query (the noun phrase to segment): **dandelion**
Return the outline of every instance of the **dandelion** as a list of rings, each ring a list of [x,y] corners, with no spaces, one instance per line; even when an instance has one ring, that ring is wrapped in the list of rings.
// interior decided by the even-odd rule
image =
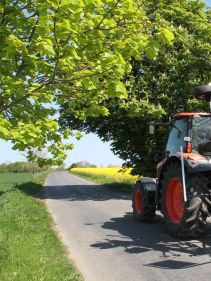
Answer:
[[[37,217],[33,217],[33,220],[36,221],[40,218]]]

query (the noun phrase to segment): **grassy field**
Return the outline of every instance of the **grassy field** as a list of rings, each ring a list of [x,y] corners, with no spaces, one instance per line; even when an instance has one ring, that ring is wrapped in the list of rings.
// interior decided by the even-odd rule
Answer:
[[[132,176],[130,173],[130,169],[124,170],[126,171],[121,171],[121,170],[120,166],[115,168],[72,168],[70,172],[84,178],[99,184],[102,184],[107,186],[116,188],[120,190],[131,191],[132,186],[135,182],[137,180],[138,176]]]
[[[82,280],[82,278],[73,265],[70,264],[65,250],[54,231],[52,225],[52,221],[46,210],[44,203],[39,200],[36,196],[42,192],[42,185],[47,174],[41,173],[36,175],[28,174],[0,174],[0,281],[66,281],[73,280],[75,281]]]

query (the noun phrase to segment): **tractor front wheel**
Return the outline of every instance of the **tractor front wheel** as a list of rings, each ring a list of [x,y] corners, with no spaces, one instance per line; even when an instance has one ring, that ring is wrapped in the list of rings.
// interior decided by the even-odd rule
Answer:
[[[132,203],[133,213],[136,219],[140,221],[144,221],[145,222],[150,221],[154,218],[155,214],[156,208],[152,206],[147,206],[146,204],[143,187],[140,181],[137,181],[135,185],[134,186],[132,194]]]
[[[200,194],[207,193],[207,180],[201,175],[194,174],[190,176],[186,175],[186,186],[188,197],[187,202],[184,202],[184,197],[182,179],[182,175],[181,168],[179,164],[170,164],[166,169],[162,181],[161,200],[162,212],[164,216],[164,220],[166,225],[167,231],[170,235],[177,237],[196,237],[204,231],[204,227],[206,223],[206,219],[209,214],[208,207]]]

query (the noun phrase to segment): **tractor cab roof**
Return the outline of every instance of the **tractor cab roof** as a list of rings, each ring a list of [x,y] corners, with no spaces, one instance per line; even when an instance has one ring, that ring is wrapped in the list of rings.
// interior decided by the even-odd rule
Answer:
[[[174,115],[173,119],[179,119],[185,117],[200,115],[201,116],[211,116],[211,113],[201,112],[196,113],[198,112],[180,112],[182,113],[178,113]]]

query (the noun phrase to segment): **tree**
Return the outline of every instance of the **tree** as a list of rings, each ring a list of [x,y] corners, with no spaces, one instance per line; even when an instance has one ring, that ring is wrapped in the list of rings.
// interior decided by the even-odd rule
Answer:
[[[145,2],[144,10],[153,34],[156,29],[156,27],[162,25],[170,27],[175,36],[173,45],[163,46],[157,54],[156,60],[150,58],[142,53],[140,61],[134,57],[131,62],[132,68],[131,72],[124,77],[124,83],[128,93],[128,98],[124,100],[119,100],[115,98],[102,102],[109,110],[110,116],[95,118],[87,118],[85,122],[72,115],[65,104],[61,111],[61,122],[64,127],[68,127],[73,129],[77,128],[83,131],[96,133],[103,141],[111,141],[112,151],[126,161],[124,166],[129,166],[134,168],[133,173],[151,174],[156,164],[153,159],[156,151],[161,152],[164,145],[167,131],[165,127],[158,127],[153,138],[148,133],[149,121],[168,121],[168,117],[179,111],[206,110],[206,105],[193,99],[191,91],[196,86],[210,82],[211,65],[210,56],[211,47],[210,11],[202,1],[194,0],[196,1],[185,0],[179,1],[167,0],[159,1],[151,0]]]
[[[0,164],[0,173],[31,173],[45,171],[49,169],[51,167],[44,167],[40,168],[36,163],[28,162],[15,162],[13,163],[8,164],[4,163]]]
[[[5,140],[11,140],[14,148],[22,151],[26,150],[29,161],[36,161],[41,165],[60,165],[66,157],[65,151],[74,147],[64,143],[62,139],[67,139],[75,133],[59,126],[57,112],[61,106],[71,104],[69,111],[77,118],[84,120],[89,116],[96,117],[109,115],[109,110],[104,102],[112,98],[127,99],[127,92],[122,80],[125,74],[129,72],[131,68],[130,57],[139,58],[141,53],[146,52],[149,57],[153,58],[158,50],[159,41],[165,43],[171,44],[174,35],[167,29],[166,24],[158,26],[154,34],[149,34],[145,31],[150,28],[150,22],[146,18],[141,8],[142,0],[137,6],[136,1],[129,0],[21,0],[3,0],[0,5],[0,36],[1,44],[0,55],[1,59],[0,80],[0,137]],[[42,158],[32,152],[37,148],[40,152],[44,147],[48,152],[48,158]],[[80,138],[80,134],[76,134],[76,138]]]
[[[98,167],[94,164],[92,164],[87,161],[80,161],[72,164],[71,165],[69,169],[76,168],[94,168]]]
[[[4,173],[8,172],[7,166],[9,166],[5,163],[1,163],[3,164],[0,164],[0,173]]]

